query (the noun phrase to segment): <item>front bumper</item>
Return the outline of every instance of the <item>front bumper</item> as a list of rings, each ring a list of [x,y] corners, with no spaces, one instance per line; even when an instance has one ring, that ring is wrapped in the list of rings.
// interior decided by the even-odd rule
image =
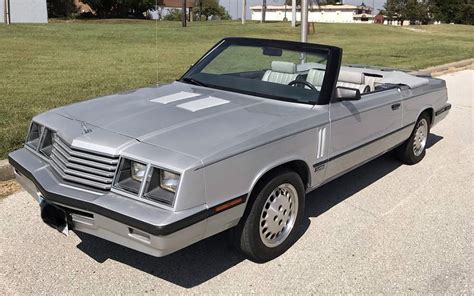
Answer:
[[[70,215],[71,229],[91,234],[133,249],[155,256],[163,256],[187,246],[204,238],[206,227],[206,221],[209,214],[206,206],[199,207],[184,211],[176,212],[166,210],[147,204],[138,202],[129,198],[110,192],[99,192],[71,185],[56,176],[51,169],[48,163],[37,156],[27,149],[23,148],[13,152],[9,156],[9,161],[14,168],[17,181],[36,199],[41,197],[65,210]]]

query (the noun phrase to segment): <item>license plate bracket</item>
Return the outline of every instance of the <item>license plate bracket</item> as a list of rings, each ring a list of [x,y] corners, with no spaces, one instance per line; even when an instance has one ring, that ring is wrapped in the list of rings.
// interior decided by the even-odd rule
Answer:
[[[40,196],[39,203],[41,213],[41,217],[44,223],[53,228],[57,230],[63,234],[67,236],[69,231],[68,219],[68,215],[64,210],[49,202]]]

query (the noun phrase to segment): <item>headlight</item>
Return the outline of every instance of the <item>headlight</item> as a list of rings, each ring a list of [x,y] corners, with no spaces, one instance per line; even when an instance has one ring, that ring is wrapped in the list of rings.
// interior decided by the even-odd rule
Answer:
[[[142,182],[146,172],[146,165],[136,162],[132,161],[131,164],[131,178],[137,181]]]
[[[180,175],[175,173],[151,166],[148,170],[149,165],[136,161],[122,157],[120,161],[119,168],[114,182],[113,187],[120,190],[134,194],[139,198],[142,198],[172,206],[173,204],[180,180]],[[143,185],[143,193],[141,190]]]
[[[122,190],[137,194],[140,192],[141,185],[146,171],[146,165],[126,158],[122,158],[119,166],[119,170],[115,179],[114,186]]]
[[[180,175],[157,168],[153,167],[148,176],[143,197],[145,198],[172,206],[179,182]]]
[[[35,150],[38,148],[41,136],[42,128],[43,127],[34,122],[32,122],[28,135],[26,143],[26,145]]]
[[[46,128],[43,129],[43,134],[41,138],[41,143],[39,148],[39,152],[45,156],[49,158],[51,154],[54,141],[55,133],[52,131]]]
[[[160,178],[160,187],[166,190],[176,193],[177,188],[179,183],[179,175],[178,175],[174,173],[162,170],[161,169]]]
[[[31,148],[45,156],[49,158],[51,154],[55,135],[55,132],[46,127],[39,124],[35,122],[32,122],[27,138],[26,145]]]

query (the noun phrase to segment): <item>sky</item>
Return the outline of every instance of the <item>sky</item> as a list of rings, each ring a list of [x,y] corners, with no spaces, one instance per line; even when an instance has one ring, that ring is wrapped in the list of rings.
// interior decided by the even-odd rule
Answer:
[[[226,8],[229,12],[233,19],[240,18],[241,16],[241,10],[242,0],[219,0],[220,4]],[[369,6],[373,6],[374,1],[376,10],[377,11],[382,9],[385,2],[385,0],[364,0],[365,4]],[[247,7],[255,5],[261,5],[263,0],[247,0]],[[284,0],[267,0],[267,5],[275,5],[273,4],[282,5],[284,2]],[[344,4],[350,4],[357,5],[361,4],[362,0],[344,0]],[[247,18],[250,18],[250,11],[248,8],[247,13]]]

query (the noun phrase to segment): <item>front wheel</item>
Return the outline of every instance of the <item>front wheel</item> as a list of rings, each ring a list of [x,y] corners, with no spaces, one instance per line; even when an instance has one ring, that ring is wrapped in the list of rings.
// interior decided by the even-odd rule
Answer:
[[[253,203],[249,211],[243,218],[240,224],[233,230],[234,234],[234,239],[237,246],[248,258],[255,262],[261,263],[269,261],[281,255],[293,245],[297,238],[297,228],[302,222],[304,210],[304,185],[299,175],[293,171],[283,170],[266,178],[266,184],[257,192]]]
[[[397,155],[400,161],[406,164],[412,165],[417,163],[423,159],[425,155],[426,151],[426,147],[428,136],[430,132],[430,124],[429,126],[430,119],[428,114],[423,113],[418,120],[415,125],[415,127],[409,139],[397,149]]]

